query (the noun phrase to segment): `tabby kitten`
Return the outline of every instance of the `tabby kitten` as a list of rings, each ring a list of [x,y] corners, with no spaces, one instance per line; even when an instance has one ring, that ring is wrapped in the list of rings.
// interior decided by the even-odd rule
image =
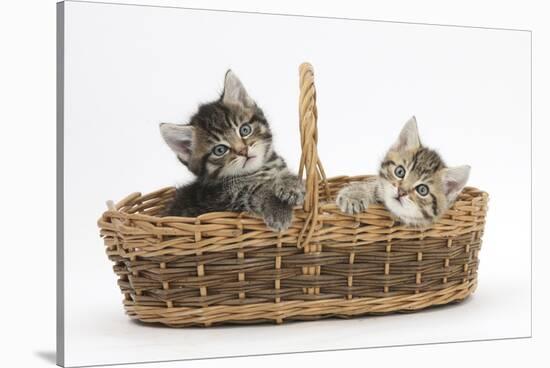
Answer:
[[[263,112],[249,96],[242,83],[230,69],[225,75],[224,90],[220,98],[213,102],[201,105],[189,124],[181,125],[165,123],[160,125],[161,134],[168,146],[176,153],[177,157],[196,177],[194,181],[177,189],[174,201],[168,205],[165,214],[171,216],[189,216],[194,217],[207,212],[226,211],[246,211],[262,216],[268,227],[277,231],[285,231],[291,223],[293,206],[303,204],[305,190],[302,181],[288,170],[284,160],[274,152],[272,145],[272,134]]]
[[[416,120],[413,116],[405,125],[400,134],[398,139],[388,151],[380,166],[379,175],[364,182],[352,183],[339,191],[336,202],[342,211],[349,214],[359,213],[366,210],[370,203],[383,203],[392,214],[403,223],[410,226],[426,226],[437,220],[454,202],[468,180],[470,170],[470,166],[463,166],[447,168],[438,153],[421,145]]]

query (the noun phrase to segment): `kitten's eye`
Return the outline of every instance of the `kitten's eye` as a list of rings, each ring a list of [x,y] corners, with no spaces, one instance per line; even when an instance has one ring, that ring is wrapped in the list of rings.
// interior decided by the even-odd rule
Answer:
[[[216,145],[212,150],[213,153],[217,156],[222,156],[228,151],[228,147],[224,145],[220,144],[221,145]]]
[[[245,137],[251,134],[252,130],[252,128],[249,123],[245,123],[239,128],[239,132],[241,136],[241,137]]]
[[[422,196],[424,196],[428,195],[429,191],[429,189],[425,184],[421,184],[416,187],[416,191]]]
[[[406,171],[403,167],[404,166],[397,166],[394,171],[395,175],[399,178],[404,178]]]

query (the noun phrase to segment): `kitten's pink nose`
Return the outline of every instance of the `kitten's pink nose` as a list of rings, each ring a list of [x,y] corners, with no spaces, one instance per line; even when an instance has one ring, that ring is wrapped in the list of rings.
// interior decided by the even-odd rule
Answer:
[[[399,187],[398,190],[398,198],[400,198],[406,195],[407,194],[406,191]]]
[[[248,155],[248,148],[247,146],[243,146],[243,147],[237,149],[236,152],[239,155],[247,157]]]

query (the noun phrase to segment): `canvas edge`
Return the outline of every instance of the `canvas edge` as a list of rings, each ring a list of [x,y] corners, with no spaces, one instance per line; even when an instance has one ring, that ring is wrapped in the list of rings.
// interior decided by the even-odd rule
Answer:
[[[65,343],[64,302],[65,298],[64,283],[64,175],[64,66],[65,36],[65,2],[58,2],[56,5],[56,305],[56,364],[60,366],[65,366]]]

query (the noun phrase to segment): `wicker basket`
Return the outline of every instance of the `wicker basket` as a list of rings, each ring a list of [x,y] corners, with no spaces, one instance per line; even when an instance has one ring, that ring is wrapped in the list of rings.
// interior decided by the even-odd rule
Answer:
[[[156,216],[173,197],[176,189],[170,187],[145,195],[133,193],[116,204],[111,203],[98,222],[109,259],[114,262],[114,268],[124,299],[124,308],[129,316],[144,322],[159,323],[171,326],[210,325],[222,323],[249,323],[270,321],[307,320],[333,316],[342,317],[399,311],[411,311],[461,300],[470,295],[476,288],[478,259],[487,208],[488,194],[473,188],[466,188],[453,207],[436,223],[426,229],[414,229],[399,225],[381,205],[371,206],[366,213],[347,215],[340,212],[333,201],[338,189],[352,181],[366,180],[367,176],[326,178],[317,154],[317,124],[316,95],[311,64],[301,64],[300,69],[300,128],[302,152],[299,175],[305,174],[307,194],[303,208],[295,208],[293,224],[287,231],[279,233],[269,230],[261,219],[245,213],[208,213],[195,218]]]

